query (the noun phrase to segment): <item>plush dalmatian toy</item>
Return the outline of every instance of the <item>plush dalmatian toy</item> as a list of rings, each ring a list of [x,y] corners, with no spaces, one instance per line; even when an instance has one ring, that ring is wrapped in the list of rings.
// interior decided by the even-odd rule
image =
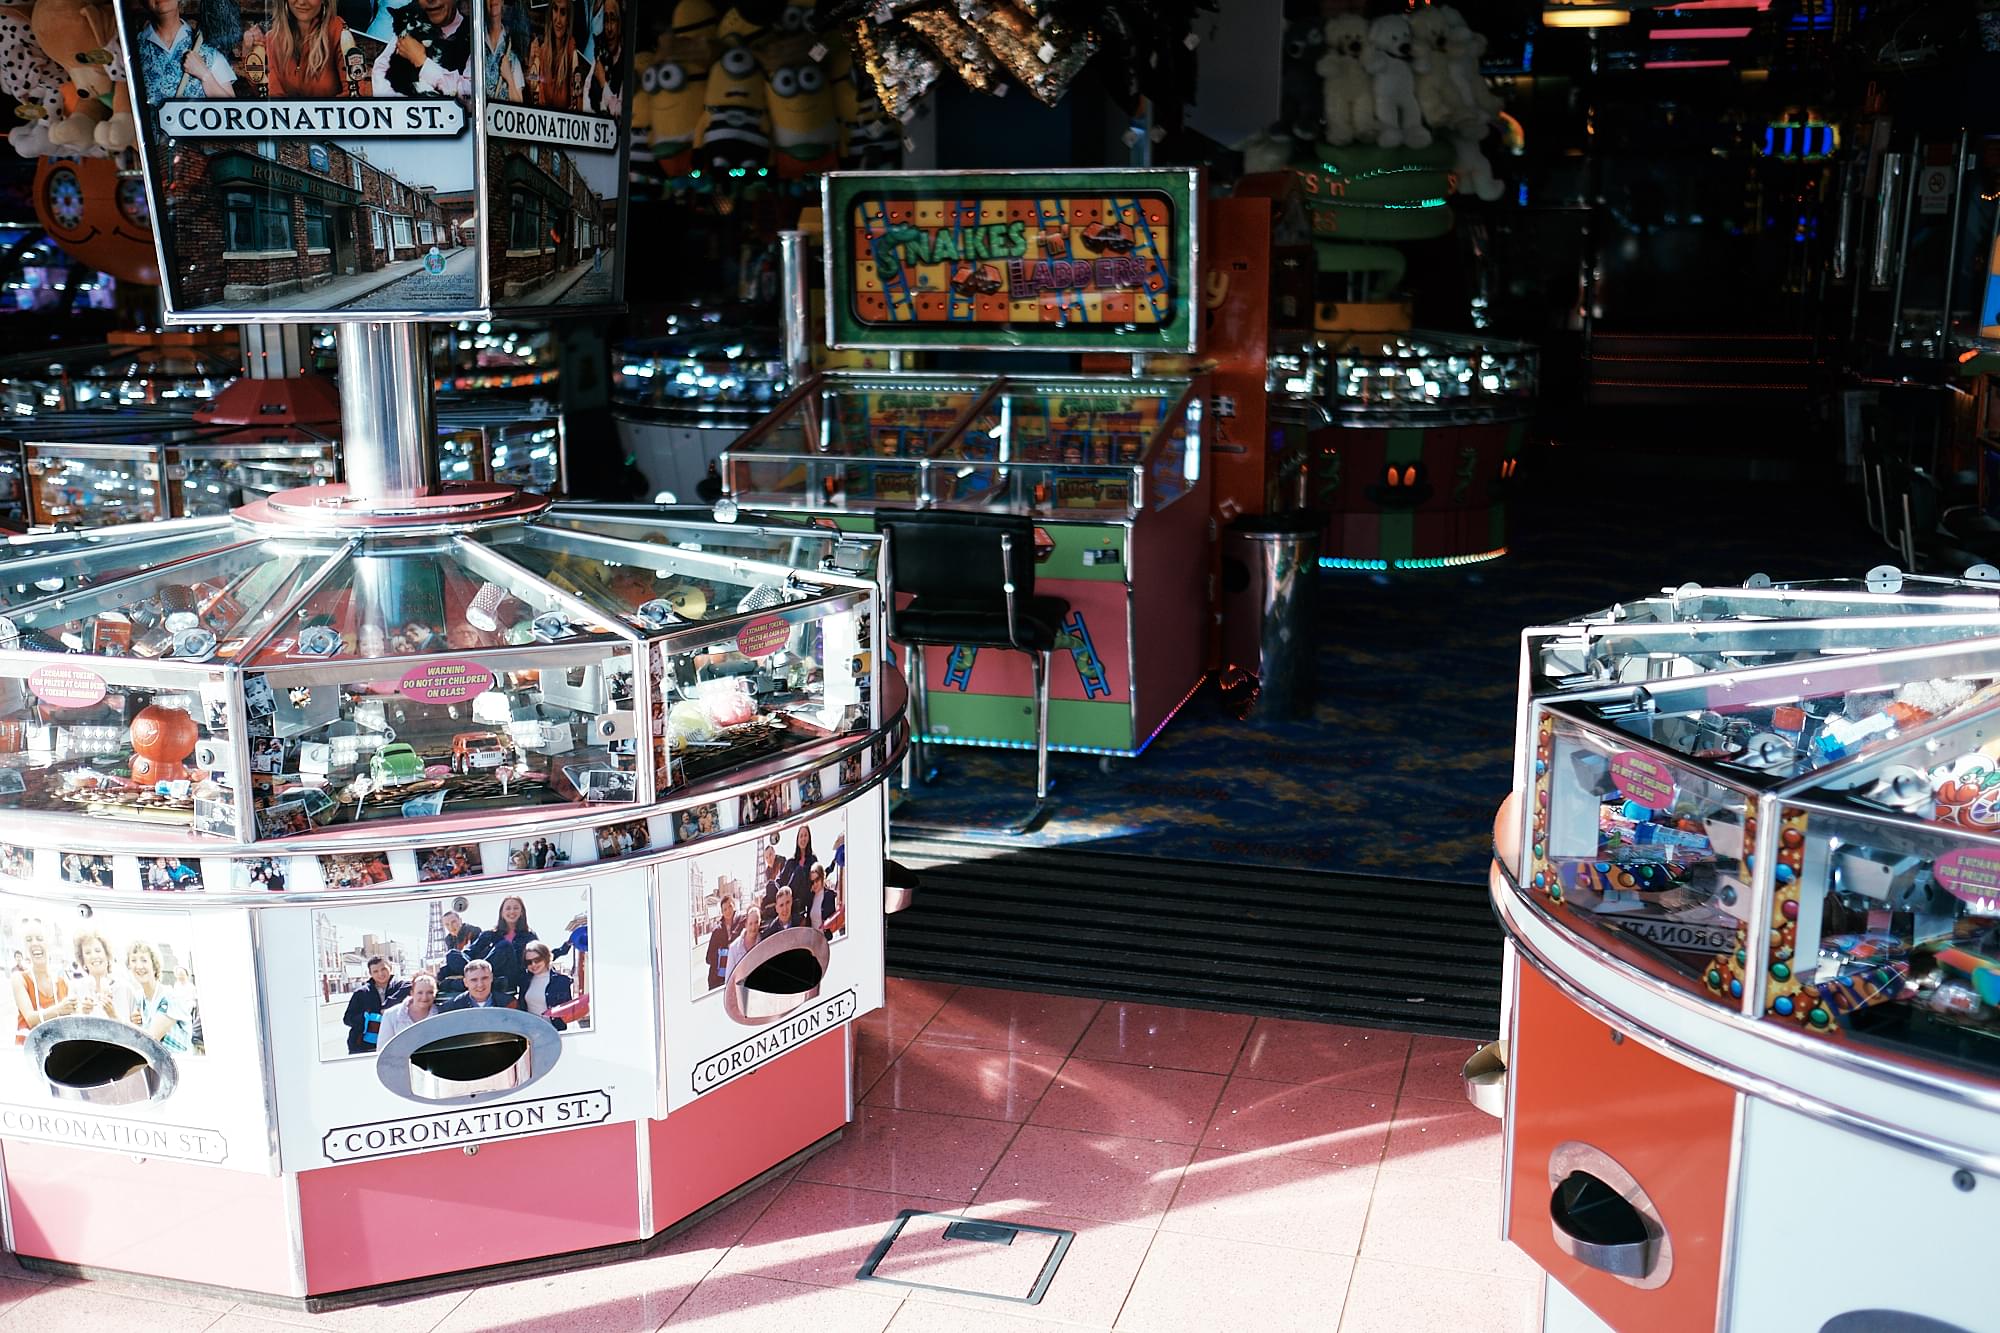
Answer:
[[[49,133],[64,118],[62,91],[68,77],[62,67],[47,56],[33,36],[29,5],[0,6],[0,90],[20,103],[16,113],[24,122],[6,135],[11,146],[23,157],[41,157],[55,149]]]

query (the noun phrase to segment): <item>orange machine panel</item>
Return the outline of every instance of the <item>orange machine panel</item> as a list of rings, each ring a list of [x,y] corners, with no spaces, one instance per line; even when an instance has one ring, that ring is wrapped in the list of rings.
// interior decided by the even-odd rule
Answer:
[[[1716,1320],[1733,1130],[1735,1091],[1629,1040],[1569,1001],[1553,983],[1525,963],[1518,967],[1515,1001],[1516,1030],[1509,1059],[1514,1101],[1510,1128],[1511,1194],[1508,1204],[1508,1236],[1569,1291],[1620,1333],[1713,1328]],[[1579,1262],[1557,1244],[1552,1219],[1551,1160],[1559,1145],[1588,1144],[1628,1172],[1650,1200],[1671,1245],[1672,1263],[1665,1282],[1649,1290]]]

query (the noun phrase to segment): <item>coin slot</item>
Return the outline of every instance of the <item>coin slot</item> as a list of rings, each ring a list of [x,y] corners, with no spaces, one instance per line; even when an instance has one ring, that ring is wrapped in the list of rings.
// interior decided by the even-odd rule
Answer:
[[[399,1032],[379,1051],[374,1062],[379,1082],[397,1095],[424,1102],[441,1103],[464,1102],[517,1093],[551,1072],[561,1055],[561,1036],[546,1019],[508,1008],[476,1008],[437,1014]]]
[[[100,1106],[130,1105],[162,1099],[173,1092],[176,1080],[172,1056],[147,1034],[123,1023],[102,1017],[66,1016],[43,1023],[30,1033],[26,1052],[40,1070],[53,1097]]]
[[[806,927],[794,927],[768,935],[733,964],[725,981],[725,1009],[732,1020],[752,1026],[786,1015],[819,994],[831,956],[823,932]]]
[[[505,1073],[523,1060],[529,1050],[526,1038],[506,1033],[472,1033],[433,1042],[412,1053],[409,1063],[440,1081],[463,1083],[480,1082]]]
[[[54,1044],[43,1063],[43,1073],[59,1095],[72,1094],[83,1100],[106,1104],[121,1104],[150,1099],[157,1082],[147,1077],[148,1063],[136,1050],[92,1040],[68,1040]]]

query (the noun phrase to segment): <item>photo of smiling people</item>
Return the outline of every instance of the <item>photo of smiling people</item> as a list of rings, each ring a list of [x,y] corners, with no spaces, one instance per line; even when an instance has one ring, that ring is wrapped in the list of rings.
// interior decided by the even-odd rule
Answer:
[[[476,894],[330,909],[314,913],[314,966],[318,982],[318,1049],[321,1060],[374,1055],[403,1029],[437,1014],[482,1007],[512,1008],[541,1016],[566,1033],[589,1029],[591,1022],[586,975],[589,887],[579,884],[537,890],[531,901],[513,893]]]
[[[112,1019],[139,1028],[177,1056],[205,1054],[188,918],[178,913],[125,913],[101,910],[79,921],[24,907],[0,909],[0,949],[11,961],[9,993],[13,1007],[16,1046],[24,1045],[33,1028],[54,1019],[78,1015]]]
[[[688,866],[694,999],[720,991],[732,962],[778,931],[791,928],[818,929],[831,944],[846,935],[846,815],[842,810],[792,825],[753,840],[693,857]]]

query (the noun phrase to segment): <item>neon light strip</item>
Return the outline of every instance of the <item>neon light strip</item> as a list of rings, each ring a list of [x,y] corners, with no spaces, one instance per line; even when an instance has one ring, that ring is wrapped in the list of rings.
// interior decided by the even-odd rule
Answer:
[[[1722,67],[1729,66],[1732,62],[1726,59],[1697,59],[1693,60],[1679,60],[1645,61],[1643,67],[1647,69],[1685,69]]]
[[[1656,6],[1657,13],[1711,10],[1752,9],[1761,13],[1769,8],[1771,0],[1686,0],[1686,2]]]
[[[1490,561],[1508,554],[1508,548],[1503,547],[1482,553],[1441,557],[1379,559],[1356,559],[1321,556],[1318,562],[1321,568],[1340,571],[1383,572],[1393,569],[1428,570],[1458,567]]]
[[[1654,29],[1649,33],[1652,41],[1722,39],[1732,40],[1747,37],[1752,31],[1752,27],[1714,27],[1700,28]]]

